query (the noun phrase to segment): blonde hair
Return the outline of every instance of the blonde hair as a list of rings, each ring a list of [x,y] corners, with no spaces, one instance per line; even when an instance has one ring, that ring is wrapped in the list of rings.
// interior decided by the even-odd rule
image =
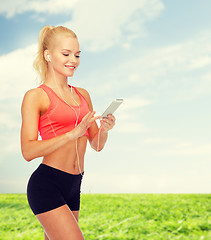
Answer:
[[[40,77],[41,80],[40,83],[43,83],[46,78],[48,68],[48,64],[44,56],[44,51],[47,50],[52,49],[55,43],[55,40],[57,36],[62,34],[68,36],[75,38],[77,38],[76,34],[71,30],[65,27],[61,26],[56,27],[46,25],[48,26],[43,27],[41,30],[39,34],[38,49],[37,55],[34,61],[33,66],[37,72]]]

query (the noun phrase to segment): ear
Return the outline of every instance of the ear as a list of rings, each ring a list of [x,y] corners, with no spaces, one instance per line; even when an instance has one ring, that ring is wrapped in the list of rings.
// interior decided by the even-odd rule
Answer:
[[[48,55],[50,55],[48,50],[45,50],[44,53],[44,57],[47,62],[51,62],[50,56]]]

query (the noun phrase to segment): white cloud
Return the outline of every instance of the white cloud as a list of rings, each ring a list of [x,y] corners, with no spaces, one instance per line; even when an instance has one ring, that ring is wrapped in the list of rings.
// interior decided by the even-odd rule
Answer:
[[[127,121],[129,122],[122,122],[121,119],[118,119],[118,121],[119,121],[117,126],[116,126],[115,130],[123,133],[133,133],[131,134],[135,133],[137,134],[141,132],[148,132],[151,130],[143,124],[144,123],[139,122],[134,119],[132,120]]]
[[[118,44],[125,48],[129,49],[131,46],[131,41],[146,34],[145,27],[146,22],[154,20],[163,10],[164,6],[161,0],[118,0],[114,1],[110,0],[106,1],[92,0],[86,1],[88,0],[49,0],[45,1],[39,0],[33,0],[29,1],[25,0],[7,0],[1,7],[0,14],[5,15],[9,18],[22,13],[30,11],[38,14],[38,16],[31,15],[39,21],[43,21],[43,15],[39,16],[39,13],[56,14],[71,14],[70,19],[72,20],[60,24],[68,27],[76,32],[84,49],[91,51],[103,51],[113,46]]]
[[[0,78],[2,83],[1,84],[0,95],[0,99],[6,99],[23,96],[23,93],[28,89],[34,86],[33,82],[35,83],[36,76],[35,72],[32,67],[33,62],[35,54],[37,50],[37,46],[36,45],[32,45],[22,49],[18,49],[14,51],[4,55],[0,56],[0,63],[1,67]]]
[[[202,158],[210,159],[211,157],[211,145],[210,143],[202,145],[198,145],[194,144],[194,145],[190,143],[185,142],[183,143],[179,143],[168,149],[163,150],[156,152],[156,155],[163,156],[184,156],[198,156]]]
[[[20,120],[21,110],[21,103],[25,92],[31,88],[35,87],[35,81],[36,75],[32,68],[33,58],[36,52],[36,47],[34,44],[23,49],[18,49],[14,51],[4,55],[0,56],[0,67],[1,65],[0,77],[1,81],[0,96],[1,105],[0,122],[2,138],[0,139],[2,150],[3,148],[2,156],[5,160],[11,154],[20,153],[20,145],[19,141],[20,135],[20,128],[21,124]]]
[[[210,44],[211,31],[205,31],[190,39],[183,42],[167,46],[156,47],[148,51],[142,52],[137,50],[136,57],[131,58],[129,62],[127,59],[111,70],[114,76],[113,79],[121,79],[121,87],[127,88],[132,86],[135,89],[139,89],[143,94],[147,88],[149,94],[154,97],[168,97],[169,100],[176,101],[184,101],[193,99],[199,96],[211,93],[210,83],[210,70],[209,66],[211,65],[211,42]],[[108,76],[104,77],[108,79]]]
[[[27,0],[18,0],[12,1],[14,0],[9,0],[5,1],[1,0],[1,4],[0,13],[2,15],[6,15],[7,18],[12,17],[16,14],[19,13],[20,10],[19,9],[24,6],[27,2]]]
[[[208,193],[209,189],[210,176],[206,174],[198,176],[191,172],[187,172],[186,175],[164,173],[152,175],[148,174],[126,173],[124,174],[120,173],[112,174],[108,172],[104,173],[86,172],[85,179],[83,180],[82,191],[84,193],[147,193]]]
[[[156,137],[152,137],[150,138],[146,138],[140,141],[139,140],[139,145],[141,145],[148,148],[154,148],[153,155],[158,156],[168,157],[169,156],[183,156],[187,158],[188,157],[196,157],[198,156],[202,158],[207,160],[211,158],[211,143],[204,143],[204,144],[199,141],[198,142],[194,139],[195,140],[186,140],[183,138],[172,138]]]
[[[14,179],[3,179],[3,177],[0,181],[0,193],[24,193],[26,192],[26,188],[27,178],[22,178],[24,177],[20,178],[20,177],[13,180]]]
[[[120,109],[119,110],[120,112],[124,112],[129,110],[133,110],[139,108],[147,106],[153,103],[150,100],[144,99],[137,95],[138,96],[134,96],[124,99],[124,102],[122,104]]]
[[[139,96],[134,96],[129,98],[124,99],[124,101],[119,108],[115,114],[115,115],[118,119],[118,123],[114,130],[116,130],[120,132],[126,133],[130,133],[147,132],[151,130],[144,124],[144,123],[140,121],[140,112],[142,108],[151,104],[153,103],[147,99],[143,99]]]
[[[157,144],[155,145],[159,144],[163,144],[163,143],[165,144],[171,142],[175,142],[175,139],[166,138],[162,138],[156,137],[158,138],[147,138],[143,140],[143,144],[144,143],[149,144]],[[142,143],[142,142],[140,143],[141,145]]]
[[[196,58],[195,60],[195,58],[190,61],[189,70],[190,68],[190,70],[204,67],[208,65],[211,65],[211,57],[207,56],[199,56],[199,58]]]
[[[18,124],[16,119],[12,119],[9,115],[9,114],[2,112],[4,113],[0,113],[0,124],[1,128],[5,128],[10,129],[18,128],[19,126],[19,124]]]
[[[57,14],[60,13],[68,13],[72,10],[74,6],[78,1],[79,0],[70,0],[72,1],[66,0],[44,0],[46,1],[40,0],[30,0],[32,1],[26,0],[8,0],[3,2],[1,5],[0,12],[1,15],[5,15],[8,18],[14,17],[15,15],[20,14],[31,11],[37,13]]]
[[[92,0],[88,1],[84,0],[80,0],[76,5],[73,12],[73,17],[71,21],[64,23],[64,25],[74,30],[78,33],[79,38],[83,45],[86,50],[95,51],[100,51],[105,50],[110,47],[114,45],[122,43],[123,36],[128,40],[124,43],[123,47],[128,47],[130,40],[142,36],[145,32],[144,24],[148,21],[151,21],[159,15],[162,10],[163,10],[164,6],[160,0],[118,0],[114,1],[110,0],[106,1]]]
[[[155,49],[147,53],[147,55],[143,57],[139,58],[139,61],[135,60],[135,67],[140,66],[141,73],[144,73],[144,77],[152,81],[155,78],[166,76],[170,76],[173,74],[179,74],[182,72],[186,73],[194,69],[198,69],[208,65],[211,61],[210,55],[211,51],[207,51],[209,44],[211,47],[210,38],[211,32],[208,32],[205,40],[203,34],[199,35],[194,39],[185,42],[170,46]],[[198,44],[202,47],[197,48]]]

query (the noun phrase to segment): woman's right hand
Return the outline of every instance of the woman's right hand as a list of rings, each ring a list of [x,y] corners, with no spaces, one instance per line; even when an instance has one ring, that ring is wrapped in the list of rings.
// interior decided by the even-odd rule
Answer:
[[[94,122],[102,116],[98,116],[94,117],[94,113],[95,115],[96,111],[91,112],[91,111],[89,112],[85,115],[80,123],[76,126],[74,130],[76,135],[76,138],[78,138],[84,135],[89,127],[91,126],[93,122]]]

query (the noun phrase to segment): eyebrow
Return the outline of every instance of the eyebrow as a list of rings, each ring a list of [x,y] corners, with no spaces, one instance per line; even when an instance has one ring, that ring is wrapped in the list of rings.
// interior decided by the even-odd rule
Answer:
[[[71,50],[67,49],[62,49],[62,52],[64,50],[69,52],[73,52]],[[81,53],[81,51],[77,51],[76,53]]]

